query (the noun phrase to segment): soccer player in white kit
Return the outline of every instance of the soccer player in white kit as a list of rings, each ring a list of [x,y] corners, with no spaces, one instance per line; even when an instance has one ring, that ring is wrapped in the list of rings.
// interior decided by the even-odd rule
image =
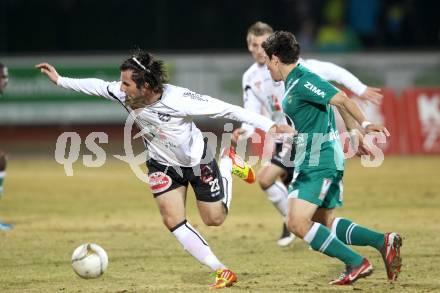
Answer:
[[[288,123],[281,107],[284,91],[284,83],[273,81],[265,63],[265,54],[261,45],[273,31],[272,27],[262,22],[256,22],[247,31],[247,41],[248,49],[256,62],[244,73],[242,82],[243,90],[244,108],[257,113],[261,113],[276,123],[283,124]],[[287,186],[293,178],[294,166],[286,166],[281,144],[277,144],[270,165],[262,166],[257,175],[257,179],[260,186],[266,193],[268,198],[284,218],[287,214]],[[315,60],[305,60],[300,58],[299,63],[325,80],[334,81],[348,88],[362,99],[378,105],[383,97],[379,88],[368,87],[356,77],[348,71],[332,63]],[[234,143],[239,139],[248,139],[254,132],[255,128],[251,125],[244,123],[240,128],[235,130],[233,134]],[[294,239],[294,235],[289,232],[284,224],[282,234],[277,243],[281,246],[288,246]]]
[[[188,184],[193,187],[197,200],[198,209],[203,222],[209,226],[217,226],[222,224],[226,218],[231,202],[232,179],[231,174],[235,159],[234,155],[228,152],[221,157],[219,166],[208,148],[201,132],[193,122],[193,116],[204,115],[212,118],[225,117],[250,124],[266,132],[293,133],[293,129],[286,125],[277,125],[268,118],[208,96],[198,94],[186,88],[165,84],[166,78],[162,61],[156,59],[148,53],[139,51],[132,57],[125,60],[120,67],[121,76],[119,82],[108,82],[98,79],[76,79],[59,76],[54,67],[46,63],[35,65],[58,86],[92,95],[100,96],[118,102],[130,113],[135,112],[137,125],[143,133],[144,142],[150,155],[147,163],[150,187],[160,211],[164,224],[174,235],[186,251],[215,273],[215,282],[209,286],[216,288],[231,287],[237,280],[236,274],[227,268],[214,254],[206,241],[186,219],[185,202]]]

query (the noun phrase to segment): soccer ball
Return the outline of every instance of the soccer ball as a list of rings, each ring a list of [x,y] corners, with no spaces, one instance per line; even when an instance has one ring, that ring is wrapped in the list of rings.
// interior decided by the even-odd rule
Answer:
[[[103,248],[96,244],[92,243],[87,243],[81,245],[75,249],[72,255],[72,265],[73,269],[80,277],[88,279],[93,278],[97,278],[103,274],[106,270],[108,265],[108,257],[106,252]]]

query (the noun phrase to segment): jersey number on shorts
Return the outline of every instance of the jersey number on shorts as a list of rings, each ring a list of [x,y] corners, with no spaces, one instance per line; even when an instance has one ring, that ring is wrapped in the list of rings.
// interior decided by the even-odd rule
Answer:
[[[213,179],[213,180],[209,182],[209,184],[211,187],[210,192],[211,190],[211,193],[215,192],[219,190],[220,190],[220,188],[219,183],[217,178]]]

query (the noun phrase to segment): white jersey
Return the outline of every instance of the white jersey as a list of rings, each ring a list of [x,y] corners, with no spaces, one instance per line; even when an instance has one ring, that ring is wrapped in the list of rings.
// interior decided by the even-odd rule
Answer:
[[[188,89],[166,84],[161,98],[154,103],[143,108],[134,110],[136,114],[136,123],[142,130],[146,146],[149,152],[149,157],[154,159],[160,163],[166,165],[186,167],[193,167],[200,163],[204,147],[204,143],[202,133],[193,122],[193,116],[207,115],[212,118],[223,117],[250,124],[267,132],[275,124],[271,120],[242,108],[205,95],[198,94]],[[98,79],[76,79],[60,77],[57,84],[62,87],[91,95],[99,96],[119,102],[128,112],[134,111],[125,105],[126,94],[120,90],[121,82],[108,82]]]
[[[243,94],[244,108],[256,113],[260,113],[266,117],[279,124],[286,124],[286,119],[282,111],[282,104],[284,96],[284,84],[282,81],[278,82],[273,81],[269,71],[265,65],[261,65],[255,63],[244,73],[242,82]],[[319,61],[310,59],[306,60],[300,58],[299,63],[311,71],[317,74],[322,78],[329,81],[334,81],[341,84],[349,89],[359,96],[363,94],[367,87],[361,81],[348,71],[332,63]],[[255,129],[252,125],[244,123],[241,127],[246,130],[245,138],[251,136]]]

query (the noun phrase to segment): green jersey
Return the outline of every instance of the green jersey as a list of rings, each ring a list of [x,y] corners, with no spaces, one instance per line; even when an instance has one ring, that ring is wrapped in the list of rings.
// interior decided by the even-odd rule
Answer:
[[[344,170],[344,156],[336,126],[334,114],[329,102],[334,95],[338,93],[338,89],[329,83],[299,64],[288,74],[285,84],[286,91],[283,101],[283,110],[288,117],[294,122],[295,127],[299,134],[296,139],[296,152],[294,165],[297,171],[309,169],[325,169]]]

